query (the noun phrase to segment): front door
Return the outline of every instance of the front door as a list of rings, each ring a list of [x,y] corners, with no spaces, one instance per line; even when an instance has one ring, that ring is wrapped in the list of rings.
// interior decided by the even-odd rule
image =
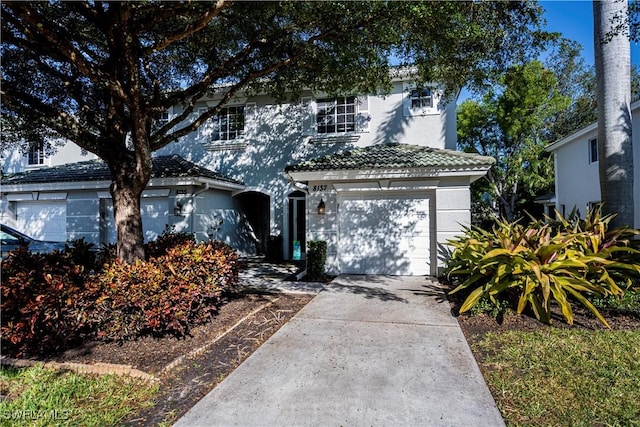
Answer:
[[[289,243],[288,241],[290,258],[294,260],[298,260],[305,259],[306,245],[306,198],[304,193],[298,191],[293,193],[289,197],[289,217],[288,221],[289,231]]]

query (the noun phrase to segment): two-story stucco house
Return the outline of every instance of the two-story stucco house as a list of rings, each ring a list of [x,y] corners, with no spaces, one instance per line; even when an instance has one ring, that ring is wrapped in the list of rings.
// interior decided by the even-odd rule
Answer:
[[[268,95],[236,97],[217,115],[193,134],[174,142],[155,153],[153,176],[143,196],[143,225],[147,240],[159,235],[167,224],[195,234],[198,239],[214,238],[225,241],[245,255],[277,250],[285,259],[303,258],[308,239],[322,239],[328,241],[328,269],[333,273],[437,274],[439,245],[460,232],[463,225],[470,223],[470,183],[487,173],[494,159],[454,151],[456,146],[455,102],[446,102],[439,89],[417,86],[406,77],[397,77],[389,94],[379,95],[330,97],[324,93],[304,92],[298,102],[278,104]],[[47,159],[32,151],[28,157],[7,153],[2,182],[2,219],[38,238],[65,240],[83,237],[93,243],[115,242],[108,171],[98,159],[80,156],[80,149],[69,143],[61,151]],[[196,107],[196,113],[217,104],[215,92]],[[167,113],[167,118],[180,112],[179,105]]]
[[[601,195],[600,190],[598,157],[598,126],[597,122],[578,130],[568,136],[549,145],[546,150],[554,154],[555,174],[555,198],[550,202],[560,213],[568,214],[575,206],[583,216],[589,207],[600,202]],[[627,202],[635,204],[635,221],[634,228],[640,228],[640,173],[637,173],[637,166],[640,162],[640,101],[636,101],[631,105],[632,121],[632,132],[634,172],[634,199]]]

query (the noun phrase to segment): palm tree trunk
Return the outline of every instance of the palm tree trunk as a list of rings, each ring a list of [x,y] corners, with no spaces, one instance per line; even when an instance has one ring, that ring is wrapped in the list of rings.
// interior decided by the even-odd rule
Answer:
[[[627,0],[593,0],[594,24],[594,41],[597,82],[599,170],[601,193],[601,201],[604,205],[603,210],[607,213],[616,213],[617,217],[612,222],[611,227],[634,225],[633,171],[632,128],[630,105],[630,43],[628,37],[628,20],[624,20],[627,24],[627,29],[614,28],[614,23],[619,22],[615,17],[627,17],[628,9]]]

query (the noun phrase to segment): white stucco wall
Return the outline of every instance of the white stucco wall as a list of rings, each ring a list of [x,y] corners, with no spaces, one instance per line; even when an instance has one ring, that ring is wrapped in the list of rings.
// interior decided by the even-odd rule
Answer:
[[[21,150],[15,149],[4,152],[2,156],[2,169],[4,174],[10,174],[25,171],[23,170],[34,169],[42,167],[53,166],[95,159],[98,157],[92,153],[84,151],[78,146],[70,141],[65,143],[56,144],[56,151],[46,158],[43,165],[31,166],[27,164],[27,157]]]
[[[584,135],[572,143],[561,146],[556,152],[555,159],[556,183],[556,208],[562,213],[564,207],[565,214],[569,214],[574,207],[579,208],[581,215],[585,214],[589,202],[600,202],[600,191],[598,162],[589,163],[589,140],[597,137],[597,130]]]
[[[350,133],[347,138],[340,134],[315,135],[313,104],[295,103],[277,105],[271,97],[263,95],[233,100],[228,105],[246,105],[245,137],[238,141],[228,141],[233,145],[211,142],[203,131],[195,132],[159,150],[156,155],[178,154],[188,160],[207,168],[243,182],[247,190],[269,195],[270,234],[284,236],[285,255],[288,255],[288,215],[287,196],[296,190],[284,175],[285,167],[305,160],[351,148],[387,142],[396,142],[434,147],[456,149],[456,102],[439,102],[435,91],[436,106],[423,114],[407,115],[408,90],[405,82],[395,81],[390,95],[369,95],[366,112],[370,118],[367,131]],[[194,203],[187,197],[183,204],[188,217],[175,217],[171,212],[176,200],[181,199],[171,188],[168,224],[176,225],[178,231],[195,231],[199,239],[208,238],[207,230],[217,214],[224,220],[217,235],[243,252],[251,253],[251,231],[245,227],[238,202],[228,192],[224,197],[209,191],[198,196]],[[70,193],[71,206],[68,224],[69,238],[85,237],[89,241],[100,242],[100,228],[94,221],[100,222],[100,202],[89,193]],[[47,160],[45,167],[93,159],[95,155],[83,153],[75,144],[68,143]],[[5,153],[4,173],[20,172],[26,168],[26,157],[18,152]],[[336,199],[335,194],[325,197],[328,211],[335,207]],[[326,94],[302,93],[302,99],[326,97]],[[215,98],[200,103],[196,108],[216,105]],[[334,231],[323,228],[323,235],[335,240]],[[308,209],[314,208],[319,201],[312,196],[308,202]],[[311,227],[314,220],[310,219],[308,232],[315,232]],[[180,107],[173,107],[173,114],[180,113]]]
[[[556,209],[562,212],[562,206],[566,214],[570,213],[575,205],[580,211],[583,216],[590,202],[600,202],[600,188],[598,162],[589,163],[589,140],[597,137],[597,123],[594,123],[550,145],[547,150],[554,153],[555,169],[555,181]],[[632,141],[634,164],[634,199],[628,202],[634,204],[635,229],[640,227],[640,101],[636,101],[631,105],[632,119]]]
[[[452,239],[462,234],[463,228],[470,225],[471,221],[471,199],[469,185],[469,179],[455,178],[444,180],[436,190],[436,216],[435,221],[438,268],[444,267],[444,263],[448,246],[447,240]]]

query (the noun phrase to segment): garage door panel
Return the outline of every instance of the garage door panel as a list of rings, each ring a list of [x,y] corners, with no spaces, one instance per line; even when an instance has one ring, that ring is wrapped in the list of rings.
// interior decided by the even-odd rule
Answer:
[[[163,231],[168,223],[169,209],[169,205],[166,199],[150,199],[141,199],[141,209],[142,223],[145,241],[151,241],[156,239]],[[105,237],[106,243],[115,243],[117,239],[115,226],[113,205],[111,200],[107,199],[104,203],[104,207]]]
[[[47,202],[33,201],[27,201],[23,202],[18,202],[16,206],[16,228],[28,235],[36,239],[63,242],[67,240],[66,225],[66,201]]]
[[[397,195],[364,194],[343,197],[339,209],[339,219],[340,231],[339,248],[341,263],[341,270],[346,273],[357,274],[392,274],[396,275],[429,274],[430,250],[429,197],[424,195],[419,196],[402,194]]]

